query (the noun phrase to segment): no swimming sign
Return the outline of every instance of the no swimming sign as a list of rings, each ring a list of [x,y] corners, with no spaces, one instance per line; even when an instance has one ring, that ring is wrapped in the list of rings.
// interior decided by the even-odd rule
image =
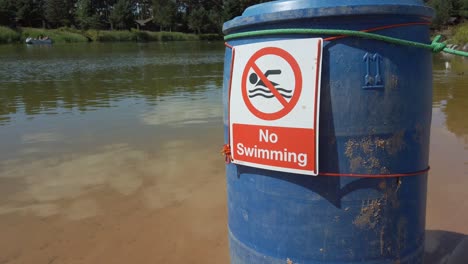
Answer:
[[[230,127],[230,142],[232,149],[233,163],[266,169],[310,175],[318,175],[318,124],[322,45],[322,38],[273,41],[236,46],[231,79],[229,111]]]

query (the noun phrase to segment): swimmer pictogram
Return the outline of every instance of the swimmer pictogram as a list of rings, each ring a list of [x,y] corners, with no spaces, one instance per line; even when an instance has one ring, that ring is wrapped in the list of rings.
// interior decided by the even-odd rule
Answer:
[[[267,86],[255,72],[254,72],[249,75],[249,81],[254,87],[248,91],[249,93],[249,98],[253,98],[259,96],[269,99],[276,96],[269,90]],[[290,99],[292,96],[293,89],[287,89],[279,87],[279,84],[273,81],[268,79],[270,82],[279,93],[279,94],[285,98]],[[263,74],[267,78],[271,75],[281,75],[282,72],[279,68],[274,70],[268,70]]]

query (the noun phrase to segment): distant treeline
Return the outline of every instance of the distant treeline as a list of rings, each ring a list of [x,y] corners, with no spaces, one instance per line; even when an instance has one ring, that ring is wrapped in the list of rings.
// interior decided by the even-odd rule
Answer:
[[[141,28],[147,30],[170,31],[205,33],[221,33],[221,27],[223,22],[241,14],[246,7],[263,2],[268,2],[268,0],[0,0],[0,25],[11,27],[37,27],[53,29],[63,27],[68,27],[85,30],[91,29],[102,30]],[[435,8],[437,15],[433,23],[436,28],[448,24],[457,24],[468,18],[468,0],[425,0],[426,3]]]
[[[256,0],[0,0],[0,25],[11,27],[31,27],[52,28],[69,27],[86,30],[90,29],[105,30],[119,29],[120,30],[141,27],[147,29],[152,26],[156,30],[204,33],[220,33],[223,22],[241,14],[244,9],[251,5],[268,1]]]
[[[425,2],[435,9],[436,12],[436,16],[433,22],[434,27],[438,28],[445,25],[450,24],[456,24],[460,23],[464,20],[468,19],[468,0],[426,0]]]

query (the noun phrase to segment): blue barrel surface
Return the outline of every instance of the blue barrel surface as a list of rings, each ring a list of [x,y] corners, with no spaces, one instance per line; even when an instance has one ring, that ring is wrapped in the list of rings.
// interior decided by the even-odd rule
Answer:
[[[231,264],[294,263],[320,263],[347,264],[422,263],[424,247],[427,172],[412,176],[383,178],[355,177],[308,176],[271,171],[233,164],[227,164],[227,180],[229,232]],[[428,168],[430,126],[432,111],[432,68],[431,51],[356,37],[347,37],[324,42],[321,83],[319,129],[319,172],[324,173],[385,175],[414,173]],[[298,28],[363,30],[401,24],[411,25],[386,28],[375,32],[382,35],[429,44],[430,33],[428,26],[419,22],[430,22],[434,12],[419,0],[329,0],[290,0],[270,2],[250,7],[239,17],[225,23],[223,29],[226,35],[257,30]],[[228,46],[225,53],[223,98],[224,108],[225,143],[229,142],[228,105],[232,52]],[[234,39],[227,42],[232,46],[276,40],[331,36],[286,34],[280,35],[256,36]]]

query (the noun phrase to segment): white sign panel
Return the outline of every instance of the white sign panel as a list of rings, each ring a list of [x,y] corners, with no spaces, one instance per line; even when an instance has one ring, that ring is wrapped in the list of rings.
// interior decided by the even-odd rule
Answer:
[[[266,169],[310,175],[318,175],[318,125],[322,46],[323,40],[318,38],[309,38],[266,42],[242,45],[233,47],[235,54],[231,79],[229,112],[230,126],[230,140],[233,162],[239,164]]]

